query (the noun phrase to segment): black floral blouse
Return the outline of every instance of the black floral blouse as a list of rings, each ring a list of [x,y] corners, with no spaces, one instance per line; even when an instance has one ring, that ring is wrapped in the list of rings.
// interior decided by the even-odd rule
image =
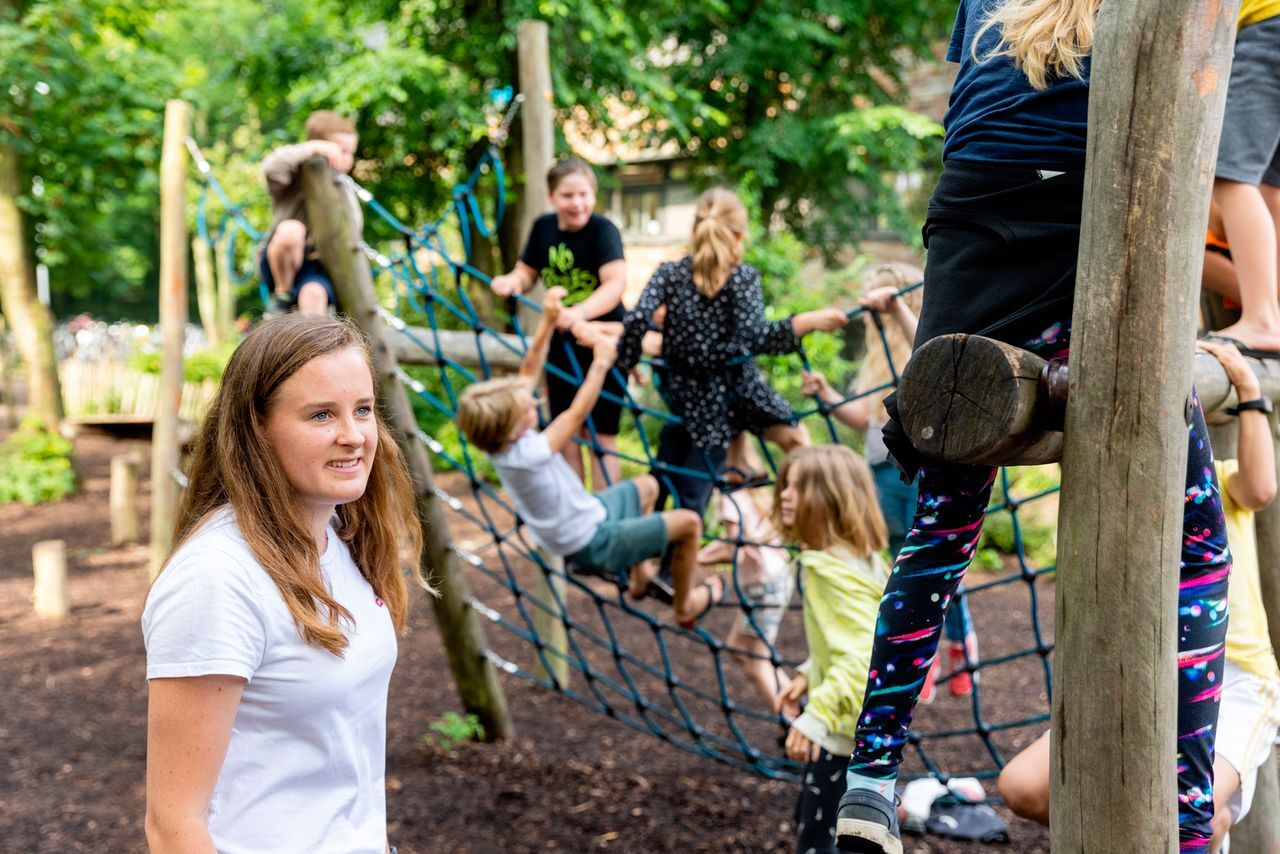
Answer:
[[[752,357],[757,354],[782,354],[798,351],[802,342],[792,333],[790,317],[775,321],[766,321],[759,269],[742,263],[730,272],[727,282],[714,299],[707,299],[693,282],[691,257],[676,262],[664,263],[654,273],[633,310],[627,313],[616,365],[625,374],[640,360],[642,336],[650,329],[654,312],[664,303],[667,308],[661,354],[666,367],[661,387],[672,413],[682,418],[694,443],[705,450],[725,449],[742,430],[759,433],[776,424],[795,423],[795,415],[785,400],[767,384]]]

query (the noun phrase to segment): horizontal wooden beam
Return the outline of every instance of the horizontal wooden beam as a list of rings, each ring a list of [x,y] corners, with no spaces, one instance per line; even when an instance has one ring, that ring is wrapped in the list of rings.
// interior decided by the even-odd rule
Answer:
[[[480,353],[482,348],[485,359],[491,369],[498,372],[510,372],[518,369],[522,356],[523,347],[518,336],[511,334],[485,333],[478,338],[473,332],[453,330],[433,330],[422,327],[406,327],[405,331],[390,331],[390,344],[398,362],[402,364],[433,365],[440,363],[433,349],[437,344],[445,359],[472,369],[480,367]],[[505,347],[498,338],[510,345]]]
[[[994,465],[1033,465],[1061,461],[1063,400],[1051,401],[1041,377],[1046,361],[1026,351],[982,336],[948,335],[929,341],[914,354],[904,370],[897,400],[904,427],[914,446],[927,456],[952,462]],[[1221,411],[1236,403],[1233,389],[1221,364],[1211,354],[1196,352],[1193,364],[1194,385],[1209,421],[1227,418]],[[1249,359],[1248,363],[1259,380],[1263,395],[1280,399],[1280,360]]]

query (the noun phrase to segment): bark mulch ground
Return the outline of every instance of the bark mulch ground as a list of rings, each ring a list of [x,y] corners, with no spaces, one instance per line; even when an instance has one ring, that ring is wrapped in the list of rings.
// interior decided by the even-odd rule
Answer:
[[[459,707],[426,601],[418,601],[411,633],[403,640],[390,694],[387,781],[391,839],[404,852],[569,851],[788,851],[792,848],[794,788],[700,758],[519,680],[503,677],[519,737],[507,745],[462,744],[447,750],[422,743],[430,722]],[[124,442],[84,435],[76,441],[85,490],[71,500],[35,508],[0,506],[0,763],[0,850],[30,852],[143,851],[146,694],[145,657],[138,623],[146,591],[144,546],[110,547],[107,504],[109,458],[125,450]],[[68,543],[72,615],[58,625],[40,621],[30,611],[30,555],[33,542],[61,538]],[[1030,645],[1026,586],[1018,583],[975,596],[975,617],[986,655]],[[990,721],[1012,720],[1044,707],[1044,683],[1035,657],[983,676],[982,713]],[[906,840],[911,852],[1048,851],[1047,833],[1010,817],[1013,844],[1005,846],[960,845],[934,839]],[[976,739],[957,739],[930,746],[930,756],[951,769],[992,766]],[[934,730],[973,721],[970,704],[944,694],[935,705],[921,710],[917,723]],[[1001,733],[996,742],[1007,755],[1037,736],[1043,724]],[[490,640],[503,655],[523,654],[514,638],[489,627]],[[1052,612],[1052,584],[1039,583],[1042,614]],[[622,625],[622,640],[640,642],[644,627]],[[481,579],[474,586],[481,599],[497,596],[496,586]],[[785,641],[794,648],[801,629],[784,625]],[[740,676],[729,663],[725,674]]]

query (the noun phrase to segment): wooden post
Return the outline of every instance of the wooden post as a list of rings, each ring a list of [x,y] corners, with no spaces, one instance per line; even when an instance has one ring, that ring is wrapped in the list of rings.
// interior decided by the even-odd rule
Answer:
[[[567,655],[567,631],[564,620],[567,608],[564,559],[539,549],[539,556],[546,568],[545,572],[539,567],[531,597],[540,604],[533,604],[535,629],[545,651],[542,656],[535,654],[534,673],[537,678],[551,680],[561,691],[569,687],[570,670]],[[543,655],[548,666],[543,665]]]
[[[522,241],[527,239],[534,221],[547,210],[547,191],[546,174],[554,162],[554,98],[549,53],[548,24],[540,20],[525,20],[518,23],[517,46],[520,91],[526,96],[521,108],[522,156],[524,168],[524,185],[521,195],[519,211],[519,234]],[[536,326],[538,313],[523,305],[518,312],[521,328],[529,335]],[[542,290],[540,285],[527,295],[535,302],[540,302]]]
[[[1213,160],[1219,135],[1235,26],[1236,4],[1196,0],[1147,0],[1141,3],[1102,3],[1092,57],[1086,177],[1070,362],[1071,386],[1064,440],[1056,605],[1057,638],[1052,697],[1051,846],[1055,852],[1176,852],[1176,609],[1187,451],[1186,403],[1192,384],[1191,345]]]
[[[1236,829],[1232,830],[1232,851],[1265,852],[1269,854],[1280,854],[1280,788],[1277,784],[1274,750],[1272,757],[1258,772],[1258,782],[1250,812]],[[1270,505],[1254,515],[1261,590],[1273,649],[1280,638],[1280,501],[1273,501]],[[1273,414],[1269,419],[1273,441],[1280,437],[1277,432],[1277,416]],[[1280,477],[1280,462],[1277,466]]]
[[[181,100],[169,100],[166,105],[161,166],[160,261],[160,324],[163,342],[159,397],[153,431],[151,476],[150,573],[154,579],[171,547],[179,489],[172,476],[179,463],[179,418],[183,381],[183,349],[188,300],[186,218],[187,151],[184,141],[189,132],[192,108]]]
[[[223,329],[220,325],[217,286],[214,269],[213,248],[202,236],[197,235],[191,239],[191,247],[196,288],[198,310],[203,330],[210,346],[215,348],[221,346]]]
[[[34,576],[34,610],[38,616],[50,619],[61,619],[67,616],[70,608],[66,575],[65,542],[61,540],[48,540],[35,543],[33,547],[32,556]]]
[[[927,456],[956,463],[994,465],[1038,465],[1061,460],[1063,417],[1070,376],[1068,370],[1056,369],[1045,374],[1046,361],[1020,348],[977,335],[951,334],[932,339],[919,348],[905,367],[897,398],[902,424],[914,447]],[[1207,417],[1235,402],[1234,390],[1221,364],[1210,354],[1197,351],[1193,363],[1193,380]],[[1280,399],[1280,361],[1246,358],[1264,394]],[[1215,451],[1230,432],[1211,436]]]
[[[1276,815],[1280,808],[1280,782],[1277,778],[1277,761],[1273,750],[1272,754],[1258,770],[1251,810],[1231,831],[1231,851],[1236,852],[1257,852],[1261,854],[1280,854],[1280,818]]]
[[[520,341],[515,334],[498,333],[507,346],[502,346],[495,335],[487,334],[480,336],[478,347],[476,334],[468,331],[440,329],[436,330],[405,325],[404,331],[396,330],[391,333],[391,346],[399,364],[438,365],[434,352],[421,347],[418,342],[431,342],[439,344],[442,355],[450,362],[471,368],[481,367],[480,352],[484,354],[486,365],[496,373],[517,371],[522,358]]]
[[[419,571],[439,588],[440,596],[431,598],[435,617],[464,708],[479,718],[488,739],[509,739],[514,732],[502,687],[487,654],[487,645],[478,617],[470,606],[471,596],[464,573],[459,566],[435,491],[430,463],[418,436],[418,427],[408,399],[396,372],[398,368],[388,330],[379,313],[368,262],[358,247],[360,235],[354,233],[346,213],[347,205],[326,160],[316,157],[303,164],[302,176],[308,216],[315,244],[335,286],[340,306],[371,340],[379,385],[379,396],[388,424],[407,460],[415,491],[424,544]]]
[[[217,284],[217,322],[224,335],[232,335],[236,319],[236,302],[237,292],[227,248],[230,238],[230,229],[227,229],[214,246],[214,261]]]
[[[12,353],[6,342],[6,322],[4,316],[0,314],[0,428],[6,429],[14,427],[18,424],[13,374],[11,369]]]
[[[113,545],[119,545],[137,540],[139,529],[137,504],[138,484],[138,469],[136,458],[131,455],[114,455],[111,460],[109,501],[111,525],[111,540]]]
[[[1057,461],[1061,455],[1061,432],[1046,429],[1039,412],[1044,409],[1039,380],[1047,361],[1027,351],[980,336],[953,334],[931,339],[914,353],[904,369],[897,397],[902,423],[915,448],[929,457],[990,465],[1036,465]]]

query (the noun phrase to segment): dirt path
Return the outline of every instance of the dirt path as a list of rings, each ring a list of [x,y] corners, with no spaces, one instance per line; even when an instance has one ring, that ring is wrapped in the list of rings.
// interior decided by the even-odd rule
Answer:
[[[569,851],[790,851],[794,789],[693,756],[516,679],[504,679],[521,738],[503,747],[465,744],[448,751],[426,748],[419,741],[431,721],[458,707],[426,602],[418,602],[391,686],[388,745],[388,811],[392,838],[402,852]],[[109,458],[124,445],[104,438],[82,437],[77,443],[87,491],[68,502],[37,508],[0,506],[0,753],[0,850],[28,852],[119,852],[143,850],[146,691],[144,654],[138,622],[145,594],[145,547],[110,548],[106,501]],[[37,540],[58,537],[68,541],[73,615],[60,625],[46,624],[30,614],[30,547]],[[974,610],[984,644],[1026,644],[1027,604],[1021,585],[1009,585]],[[1023,669],[984,681],[984,715],[997,722],[1043,702],[1033,660]],[[960,846],[932,840],[907,841],[909,852],[1048,851],[1047,834],[1026,823],[1011,821],[1012,846]],[[937,728],[970,715],[966,702],[945,697],[921,714],[921,721]],[[936,747],[939,761],[989,763],[972,743]],[[1034,734],[1025,729],[1009,734],[1002,750]],[[512,639],[490,634],[495,647],[511,649]]]

